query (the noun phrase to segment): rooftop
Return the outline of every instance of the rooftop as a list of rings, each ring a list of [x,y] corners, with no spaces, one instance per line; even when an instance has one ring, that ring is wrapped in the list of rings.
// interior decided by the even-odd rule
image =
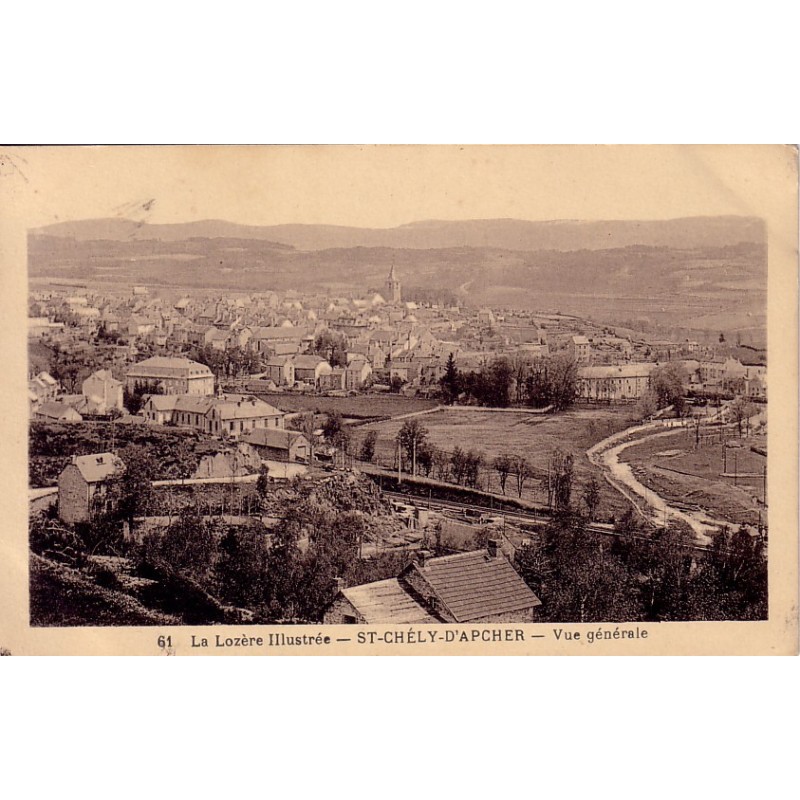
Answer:
[[[433,617],[405,591],[398,579],[394,578],[342,589],[342,594],[363,617],[367,624],[434,624],[439,621]]]
[[[71,463],[76,466],[87,483],[97,483],[124,471],[125,465],[121,459],[113,453],[107,452],[82,456],[73,456]]]
[[[423,565],[418,563],[410,565],[407,570],[415,569],[422,575],[435,594],[458,622],[467,622],[489,616],[528,609],[541,605],[541,602],[519,575],[504,555],[500,553],[493,557],[486,550],[480,550],[430,559]]]

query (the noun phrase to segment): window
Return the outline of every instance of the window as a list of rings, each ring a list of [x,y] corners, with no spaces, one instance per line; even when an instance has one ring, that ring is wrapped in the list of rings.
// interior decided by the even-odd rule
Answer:
[[[347,614],[344,614],[342,618],[342,624],[357,624],[357,620],[355,616]]]

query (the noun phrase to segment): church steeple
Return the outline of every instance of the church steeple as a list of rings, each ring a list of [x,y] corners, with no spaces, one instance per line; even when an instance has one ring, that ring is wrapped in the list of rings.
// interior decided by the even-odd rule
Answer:
[[[389,301],[393,303],[401,303],[401,283],[396,275],[394,263],[392,263],[386,284],[388,297]]]

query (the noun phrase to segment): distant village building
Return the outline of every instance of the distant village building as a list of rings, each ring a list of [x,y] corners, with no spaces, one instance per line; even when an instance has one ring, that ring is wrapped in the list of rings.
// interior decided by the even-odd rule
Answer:
[[[101,409],[99,413],[107,413],[113,409],[122,411],[124,407],[123,402],[123,382],[114,379],[110,371],[106,370],[98,370],[83,381],[82,386],[82,393],[85,398]]]
[[[318,389],[321,376],[330,374],[332,370],[331,366],[324,358],[313,355],[297,355],[293,359],[295,381],[305,383]]]
[[[58,395],[61,387],[58,382],[46,371],[42,371],[28,381],[29,398],[32,411],[36,410],[43,403],[54,400]]]
[[[125,466],[122,460],[113,453],[107,452],[81,456],[73,456],[72,460],[59,475],[58,484],[58,513],[61,520],[71,523],[86,522],[94,511],[107,511],[112,499],[109,489],[113,481],[118,479],[124,472]]]
[[[651,363],[635,363],[618,365],[582,367],[578,369],[577,384],[577,396],[579,400],[590,401],[621,402],[639,400],[650,386],[650,374],[657,364]]]
[[[579,365],[589,365],[591,358],[591,345],[588,337],[576,335],[571,337],[570,348],[570,353],[574,361]]]
[[[264,379],[272,381],[277,386],[292,386],[295,382],[295,373],[294,362],[290,356],[273,356],[264,363]]]
[[[186,358],[176,357],[155,356],[135,364],[126,373],[125,386],[131,392],[138,386],[157,386],[167,395],[187,394],[204,396],[214,394],[214,377],[209,367]]]
[[[535,620],[535,611],[541,602],[519,575],[494,540],[490,540],[487,549],[428,559],[422,555],[403,570],[397,578],[341,589],[324,613],[324,622],[330,624],[417,624],[450,623],[529,622]]]

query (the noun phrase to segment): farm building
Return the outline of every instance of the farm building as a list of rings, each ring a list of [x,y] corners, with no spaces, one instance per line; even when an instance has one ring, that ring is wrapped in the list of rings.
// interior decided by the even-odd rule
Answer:
[[[249,445],[265,460],[307,463],[310,458],[311,446],[307,438],[301,432],[269,428],[260,428],[248,431],[242,435],[241,441]]]

